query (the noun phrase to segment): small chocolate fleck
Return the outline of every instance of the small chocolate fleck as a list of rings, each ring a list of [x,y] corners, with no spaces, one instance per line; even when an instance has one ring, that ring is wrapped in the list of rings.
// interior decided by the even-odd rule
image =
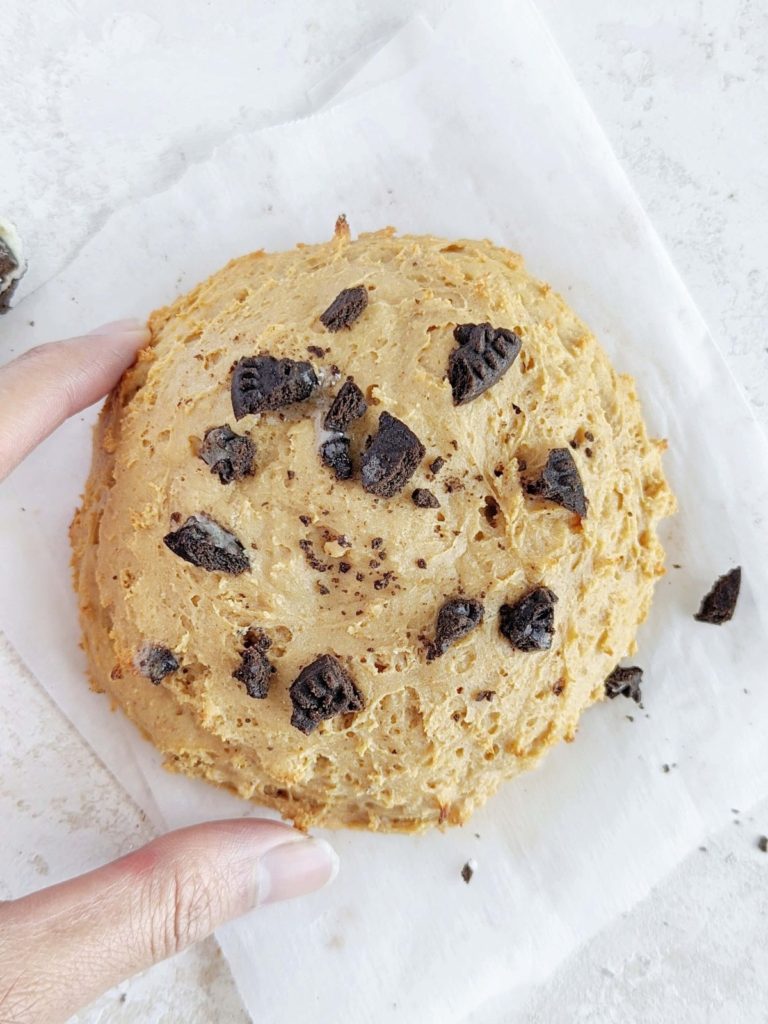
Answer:
[[[594,442],[595,439],[593,433],[590,431],[585,431],[584,436],[585,440],[589,442]]]
[[[314,546],[312,541],[308,539],[300,539],[299,545],[307,561],[311,568],[318,572],[326,572],[331,568],[330,564],[322,561],[317,556],[314,550]]]
[[[294,471],[289,469],[286,473],[288,481],[289,480],[294,480],[296,476],[295,472]]]
[[[332,470],[337,480],[346,480],[351,478],[353,474],[353,469],[350,451],[350,440],[347,436],[339,435],[323,442],[320,448],[321,461]]]
[[[593,451],[591,447],[587,446],[584,450],[585,457],[591,459],[593,456]]]
[[[472,859],[464,864],[461,870],[461,876],[465,883],[469,884],[476,870],[476,865]]]
[[[445,464],[446,460],[442,457],[437,457],[430,463],[429,468],[432,474],[435,475],[442,469]]]
[[[480,702],[484,701],[488,702],[492,702],[496,695],[496,691],[492,690],[481,690],[474,694],[474,700]]]
[[[379,591],[387,588],[394,578],[395,575],[393,571],[386,571],[379,579],[375,580],[373,585],[375,590]]]
[[[483,622],[484,612],[482,603],[478,600],[461,596],[446,601],[441,607],[437,616],[435,638],[427,653],[427,657],[430,661],[443,655],[448,648],[477,627]]]
[[[319,384],[311,363],[286,358],[278,359],[268,355],[241,358],[234,366],[231,384],[231,398],[234,413],[237,421],[249,414],[275,410],[308,399]]]
[[[307,350],[310,354],[314,355],[318,358],[323,359],[326,353],[326,350],[320,346],[314,345],[308,345]]]
[[[552,686],[552,693],[556,696],[560,696],[564,692],[566,684],[565,679],[561,677],[562,678],[558,678]]]
[[[175,523],[181,523],[182,517],[180,513],[176,511],[173,511],[170,516],[171,521]]]
[[[179,666],[179,661],[170,649],[162,645],[146,644],[137,653],[134,663],[140,674],[148,678],[153,684],[157,685],[168,675],[178,670]]]
[[[375,569],[379,567],[380,567],[381,563],[380,561],[375,559],[371,559],[369,562],[369,567]]]
[[[358,582],[362,582],[365,578],[363,573],[361,572],[357,572],[355,576],[355,577]]]
[[[427,566],[426,560],[422,558],[418,558],[416,561],[416,565],[421,569],[425,569]]]
[[[291,724],[304,734],[310,734],[320,722],[336,716],[361,710],[364,705],[363,697],[351,676],[334,656],[325,653],[303,669],[290,687],[290,696],[293,707]]]
[[[497,464],[493,471],[494,476],[498,478],[503,476],[504,472],[504,468],[502,464]]]
[[[265,652],[271,645],[271,641],[262,632],[255,630],[248,630],[243,641],[244,647],[241,653],[241,663],[232,674],[234,678],[243,683],[249,697],[260,699],[266,698],[269,688],[270,676],[276,671],[266,656]]]
[[[380,548],[383,543],[383,537],[374,537],[371,541],[371,548],[375,550]]]
[[[757,841],[757,845],[761,852],[768,853],[768,836],[760,835]]]
[[[311,522],[311,516],[304,514],[299,515],[300,522],[305,526],[309,526]]]
[[[263,630],[256,627],[250,627],[244,634],[242,642],[244,648],[253,648],[265,653],[272,646],[272,642],[268,635]]]
[[[522,414],[522,410],[516,403],[512,403],[512,408],[516,415],[520,415]]]
[[[510,367],[519,353],[522,341],[513,331],[503,328],[494,329],[488,322],[479,324],[460,324],[455,327],[453,335],[459,346],[452,351],[449,358],[448,375],[455,405],[464,404],[475,399],[500,380]]]
[[[169,533],[163,538],[164,543],[174,554],[196,566],[209,571],[217,571],[238,575],[250,569],[250,562],[242,544],[237,537],[212,518],[203,513],[188,517],[185,523],[176,530]]]
[[[440,502],[433,492],[426,488],[417,488],[412,493],[411,497],[415,506],[422,509],[429,508],[440,508]]]
[[[349,328],[362,314],[368,304],[368,292],[364,286],[359,285],[351,288],[343,289],[320,316],[321,321],[328,331],[334,333],[344,328]]]
[[[490,526],[494,529],[497,525],[497,521],[500,509],[497,499],[489,494],[484,497],[484,504],[483,513]]]
[[[326,586],[318,581],[316,585],[318,590],[321,595],[326,595],[330,594],[330,589]]]
[[[454,476],[447,479],[444,483],[444,488],[447,493],[453,493],[464,489],[464,485],[462,481],[459,477]]]
[[[527,492],[532,495],[559,504],[582,517],[587,513],[587,502],[578,469],[571,453],[567,448],[557,448],[549,452],[546,464],[539,478],[527,484]]]
[[[379,419],[379,429],[370,446],[362,455],[362,486],[368,492],[383,497],[390,497],[402,490],[415,471],[425,453],[424,447],[416,435],[400,420],[383,411]]]
[[[640,704],[642,699],[641,685],[644,671],[638,666],[616,667],[605,680],[605,692],[607,697],[611,699],[621,696],[629,698]]]
[[[348,378],[337,393],[324,419],[324,428],[329,431],[340,432],[344,431],[352,421],[363,416],[367,409],[367,404],[362,392],[352,379]]]
[[[741,567],[736,567],[724,575],[719,577],[710,590],[702,600],[698,613],[694,617],[697,621],[714,624],[722,624],[730,620],[734,613],[739,596],[742,572]]]
[[[554,606],[558,599],[552,591],[545,587],[537,587],[522,597],[513,605],[503,604],[499,610],[500,631],[516,649],[527,652],[550,650],[554,631]]]
[[[210,468],[211,473],[217,473],[222,484],[227,484],[253,474],[253,468],[256,451],[253,443],[249,437],[235,434],[227,424],[207,430],[205,434],[199,452],[200,457]]]
[[[350,563],[343,561],[339,562],[339,571],[344,574],[350,571],[351,567]]]

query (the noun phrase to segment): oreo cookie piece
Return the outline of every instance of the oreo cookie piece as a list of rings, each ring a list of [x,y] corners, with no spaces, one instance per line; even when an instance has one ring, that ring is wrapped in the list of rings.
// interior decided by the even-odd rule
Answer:
[[[412,493],[411,497],[414,504],[419,508],[439,508],[440,504],[439,499],[435,496],[433,492],[426,488],[417,488]]]
[[[384,411],[379,418],[378,431],[362,457],[362,486],[368,492],[383,497],[390,497],[402,490],[415,471],[425,453],[425,448],[415,434],[400,420]]]
[[[304,734],[310,734],[320,722],[336,716],[361,710],[364,705],[364,700],[353,679],[339,661],[332,655],[324,654],[303,669],[291,686],[289,692],[293,707],[291,724]]]
[[[12,297],[19,282],[26,270],[26,263],[23,256],[21,241],[15,228],[11,223],[0,218],[0,315],[9,311]]]
[[[552,591],[545,587],[537,587],[512,604],[502,604],[499,613],[499,630],[510,642],[514,648],[526,652],[550,650],[554,631],[554,606],[558,599]]]
[[[482,623],[484,616],[483,604],[477,599],[458,597],[447,600],[441,607],[437,616],[435,639],[434,643],[429,648],[427,656],[430,661],[444,654],[447,649]]]
[[[189,517],[182,526],[166,535],[163,540],[167,547],[175,554],[191,564],[209,571],[217,571],[237,575],[250,569],[250,562],[243,546],[237,537],[203,512]]]
[[[350,452],[350,439],[343,435],[324,441],[320,448],[320,456],[325,465],[332,469],[337,480],[343,480],[350,479],[353,474],[353,469]]]
[[[179,669],[179,661],[170,649],[161,645],[146,643],[138,652],[134,660],[135,667],[140,674],[148,678],[153,684],[158,685],[166,677]]]
[[[243,683],[249,696],[258,699],[264,699],[268,694],[270,679],[275,670],[265,653],[271,645],[271,640],[261,631],[249,630],[244,637],[244,648],[241,653],[241,664],[232,674],[234,678]]]
[[[461,324],[456,326],[453,333],[459,346],[450,353],[448,368],[448,377],[451,385],[454,405],[462,405],[474,400],[500,380],[511,366],[521,349],[521,340],[514,331],[504,328],[493,328],[489,322],[478,324]]]
[[[311,363],[286,358],[278,359],[268,355],[241,358],[234,366],[231,383],[231,398],[234,413],[237,421],[249,414],[275,410],[307,399],[318,386],[318,380]]]
[[[582,517],[587,514],[588,503],[584,493],[583,484],[573,456],[568,448],[550,449],[546,463],[539,478],[528,483],[526,489],[528,494],[556,503]]]
[[[200,458],[210,467],[212,473],[217,473],[222,484],[227,484],[253,474],[253,467],[256,449],[250,438],[234,433],[227,424],[207,430],[199,451]]]
[[[349,328],[361,315],[368,305],[368,293],[366,288],[361,285],[345,289],[340,292],[329,306],[320,316],[320,320],[329,332],[335,333],[344,328]]]
[[[640,704],[642,699],[641,686],[644,671],[639,666],[617,666],[605,680],[605,692],[607,697],[611,699],[621,696],[629,698]]]
[[[730,620],[733,616],[740,592],[741,578],[741,567],[736,567],[718,579],[702,600],[699,610],[694,617],[698,621],[713,624],[722,624]]]
[[[367,409],[367,404],[361,389],[349,377],[339,390],[333,401],[331,406],[326,415],[323,424],[325,429],[334,432],[344,432],[352,421],[363,416]]]

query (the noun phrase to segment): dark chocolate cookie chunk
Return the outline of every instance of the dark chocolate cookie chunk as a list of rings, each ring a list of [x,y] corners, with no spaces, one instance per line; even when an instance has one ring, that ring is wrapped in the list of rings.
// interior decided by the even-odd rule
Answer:
[[[697,621],[715,624],[722,624],[730,620],[734,613],[740,591],[741,579],[741,567],[736,567],[718,579],[702,600],[700,608],[694,617]]]
[[[275,670],[265,654],[270,645],[270,641],[265,637],[258,643],[250,645],[247,643],[248,637],[246,635],[245,646],[241,654],[241,663],[232,674],[234,678],[243,683],[249,697],[260,699],[266,698],[268,694],[270,679]]]
[[[324,441],[320,448],[320,455],[324,464],[333,470],[336,480],[346,480],[351,478],[353,474],[353,468],[350,453],[350,439],[343,435]]]
[[[384,411],[379,417],[379,429],[362,458],[362,484],[365,491],[384,497],[390,497],[402,490],[415,471],[425,453],[425,449],[419,439],[403,422]]]
[[[329,332],[335,333],[344,328],[349,328],[361,315],[368,305],[368,292],[364,286],[356,286],[341,291],[325,311],[321,314],[320,319]]]
[[[413,491],[411,496],[414,504],[419,508],[440,508],[440,502],[433,492],[426,488],[418,488]]]
[[[13,295],[18,284],[26,269],[26,264],[21,253],[21,244],[12,225],[5,222],[0,217],[0,314],[8,312]]]
[[[586,515],[588,506],[579,472],[570,450],[566,448],[557,448],[550,451],[545,465],[539,478],[528,483],[526,489],[529,494],[558,504],[582,517]]]
[[[479,600],[463,597],[448,599],[441,607],[437,616],[435,640],[428,650],[428,660],[432,660],[444,654],[447,649],[482,623],[484,615],[484,609],[482,604]]]
[[[217,473],[222,484],[227,484],[253,474],[253,467],[255,456],[255,447],[250,438],[234,433],[227,424],[207,430],[199,451],[200,458],[210,467],[212,473]]]
[[[165,646],[153,644],[145,644],[138,652],[135,659],[135,665],[140,674],[148,678],[153,684],[157,685],[168,675],[178,670],[179,662],[171,650]]]
[[[324,426],[326,430],[337,432],[343,432],[352,421],[363,416],[367,409],[367,404],[362,392],[352,379],[348,378],[342,386],[333,401],[331,406],[324,419]]]
[[[605,692],[607,697],[611,699],[621,696],[629,698],[640,704],[642,698],[641,687],[643,671],[639,666],[617,666],[605,680]]]
[[[236,363],[232,374],[231,397],[234,414],[238,421],[249,414],[278,409],[308,399],[319,383],[311,363],[286,358],[278,359],[268,355],[242,358]]]
[[[194,565],[209,571],[218,571],[236,575],[250,569],[250,562],[242,544],[234,535],[215,520],[203,513],[189,517],[182,526],[166,535],[163,539],[167,547],[175,554]]]
[[[305,734],[311,733],[321,721],[343,714],[361,710],[364,705],[363,697],[352,678],[339,661],[331,655],[326,654],[321,656],[303,669],[290,688],[290,696],[293,706],[291,724]]]
[[[493,328],[488,322],[479,324],[460,324],[455,327],[454,336],[459,346],[452,351],[449,358],[448,375],[452,390],[454,405],[460,405],[472,401],[500,380],[510,367],[521,350],[521,340],[514,331],[504,328]]]
[[[554,606],[558,599],[552,591],[545,587],[537,587],[521,598],[513,605],[503,604],[499,610],[500,631],[516,649],[527,652],[549,650],[551,646],[554,632]]]

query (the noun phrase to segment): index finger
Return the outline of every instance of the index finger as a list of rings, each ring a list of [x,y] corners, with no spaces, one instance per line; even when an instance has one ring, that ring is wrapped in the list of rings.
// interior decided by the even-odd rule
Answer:
[[[90,405],[105,395],[116,385],[124,371],[133,363],[140,348],[149,341],[149,333],[144,323],[138,320],[124,320],[105,325],[86,335],[33,348],[0,369],[0,481],[38,444],[70,416]]]

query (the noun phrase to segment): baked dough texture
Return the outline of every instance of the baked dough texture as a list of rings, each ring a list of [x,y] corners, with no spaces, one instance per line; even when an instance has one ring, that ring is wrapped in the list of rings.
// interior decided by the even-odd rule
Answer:
[[[331,242],[274,254],[261,251],[242,256],[150,319],[151,342],[108,399],[96,430],[92,471],[71,531],[83,634],[94,689],[107,692],[164,755],[167,767],[232,789],[242,797],[273,808],[300,825],[407,831],[463,822],[501,783],[532,767],[553,743],[573,739],[581,712],[604,694],[604,680],[621,658],[632,653],[664,562],[656,526],[675,504],[661,469],[662,441],[648,439],[632,378],[616,373],[593,335],[553,290],[526,272],[521,256],[487,242],[374,232],[352,240],[342,218]],[[235,420],[229,392],[234,361],[259,354],[311,361],[322,384],[307,401]],[[485,323],[514,330],[523,343],[519,356],[498,382],[468,404],[454,405],[447,370],[456,324]],[[363,710],[330,718],[307,735],[291,725],[290,686],[305,666],[329,652],[345,667],[364,699]],[[360,481],[360,456],[383,411],[405,422],[427,450],[405,489],[387,499],[365,492]],[[199,568],[170,551],[162,538],[195,514],[213,518],[242,541],[251,569],[236,575]],[[318,456],[324,412],[348,375],[362,388],[369,410],[350,426],[353,478],[339,481]],[[542,585],[557,595],[551,649],[519,651],[499,631],[499,610]],[[589,505],[584,518],[525,490],[555,448],[572,453]],[[253,474],[224,484],[199,455],[206,430],[223,424],[250,437],[256,452]],[[428,658],[439,608],[457,594],[483,602],[483,621],[438,657]],[[260,630],[272,641],[267,655],[274,669],[266,698],[253,698],[235,677],[248,629]],[[369,302],[354,324],[331,333],[319,318],[343,288],[365,285]],[[179,667],[154,684],[139,668],[148,643],[169,649]],[[431,490],[440,507],[417,507],[411,496],[416,487]]]

